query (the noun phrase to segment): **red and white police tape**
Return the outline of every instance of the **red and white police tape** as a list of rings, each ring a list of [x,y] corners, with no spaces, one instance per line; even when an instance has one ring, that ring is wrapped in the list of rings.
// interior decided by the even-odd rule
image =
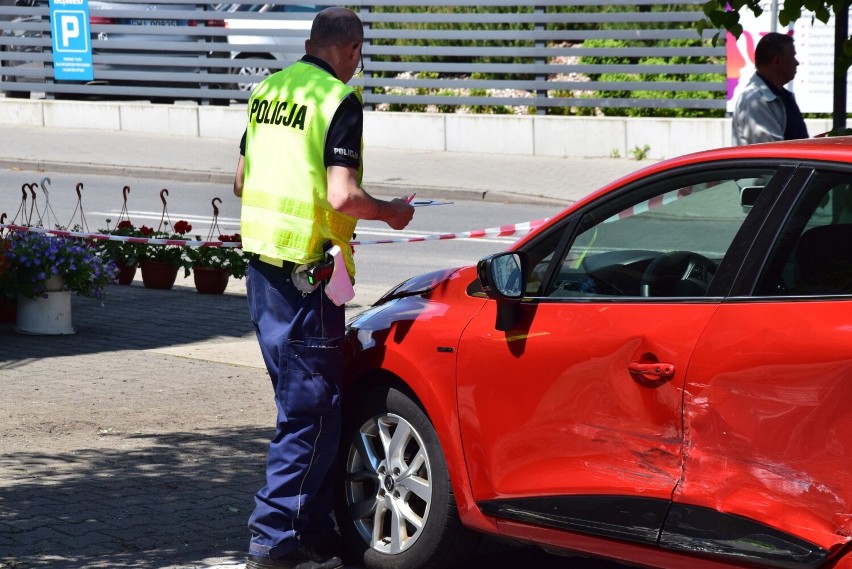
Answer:
[[[461,238],[469,238],[502,237],[514,235],[523,235],[541,226],[549,220],[547,218],[543,219],[492,228],[456,233],[451,233],[403,238],[394,239],[374,240],[363,241],[359,240],[351,241],[350,245],[366,245],[400,243],[420,242],[434,240],[445,240]]]
[[[620,219],[624,219],[654,210],[668,204],[679,200],[690,195],[696,190],[700,191],[703,188],[696,188],[693,186],[686,186],[686,187],[671,191],[661,195],[639,203],[622,211],[615,215],[605,220],[604,223],[608,223]],[[706,187],[713,187],[709,184],[705,184]]]
[[[140,237],[134,237],[95,233],[33,227],[10,224],[0,224],[0,229],[7,229],[13,231],[27,231],[45,233],[60,236],[81,238],[99,241],[120,241],[139,244],[156,245],[166,245],[196,247],[241,247],[241,242],[235,242],[163,239]],[[446,240],[464,238],[502,237],[525,234],[543,225],[549,220],[547,218],[537,220],[485,229],[462,232],[408,237],[406,238],[375,240],[355,240],[350,242],[351,245],[366,245],[419,242],[434,240]]]

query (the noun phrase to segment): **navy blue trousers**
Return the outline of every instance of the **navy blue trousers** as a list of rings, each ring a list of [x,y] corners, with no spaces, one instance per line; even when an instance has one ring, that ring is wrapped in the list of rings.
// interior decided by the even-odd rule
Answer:
[[[249,520],[251,535],[249,555],[276,558],[293,551],[300,541],[314,547],[335,532],[332,517],[333,501],[330,478],[339,443],[341,426],[340,396],[343,364],[342,347],[345,319],[343,306],[335,306],[320,288],[306,296],[291,283],[292,264],[280,268],[255,260],[249,265],[246,280],[249,310],[274,391],[277,413],[276,433],[269,444],[265,486],[255,494],[255,509]]]

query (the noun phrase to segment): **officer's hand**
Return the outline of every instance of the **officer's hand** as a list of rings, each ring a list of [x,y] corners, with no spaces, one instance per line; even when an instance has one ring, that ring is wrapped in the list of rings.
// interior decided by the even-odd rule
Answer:
[[[396,230],[404,229],[412,219],[414,214],[414,207],[407,202],[408,201],[399,197],[388,202],[388,214],[384,220],[390,227]]]

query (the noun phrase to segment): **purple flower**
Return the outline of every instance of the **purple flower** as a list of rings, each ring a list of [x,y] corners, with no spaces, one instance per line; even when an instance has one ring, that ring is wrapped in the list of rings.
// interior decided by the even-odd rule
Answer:
[[[8,249],[5,254],[8,265],[6,281],[12,281],[14,289],[26,296],[34,298],[45,293],[44,281],[52,275],[61,274],[69,289],[77,293],[98,298],[103,298],[106,285],[112,283],[115,272],[114,265],[107,259],[92,253],[94,249],[81,239],[57,237],[37,232],[12,233],[7,237]]]

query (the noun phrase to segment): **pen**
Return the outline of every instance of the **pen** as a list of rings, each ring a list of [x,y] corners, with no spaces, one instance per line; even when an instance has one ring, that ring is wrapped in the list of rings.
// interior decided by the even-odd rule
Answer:
[[[412,193],[407,199],[406,201],[409,205],[411,203],[416,195],[416,193]]]

